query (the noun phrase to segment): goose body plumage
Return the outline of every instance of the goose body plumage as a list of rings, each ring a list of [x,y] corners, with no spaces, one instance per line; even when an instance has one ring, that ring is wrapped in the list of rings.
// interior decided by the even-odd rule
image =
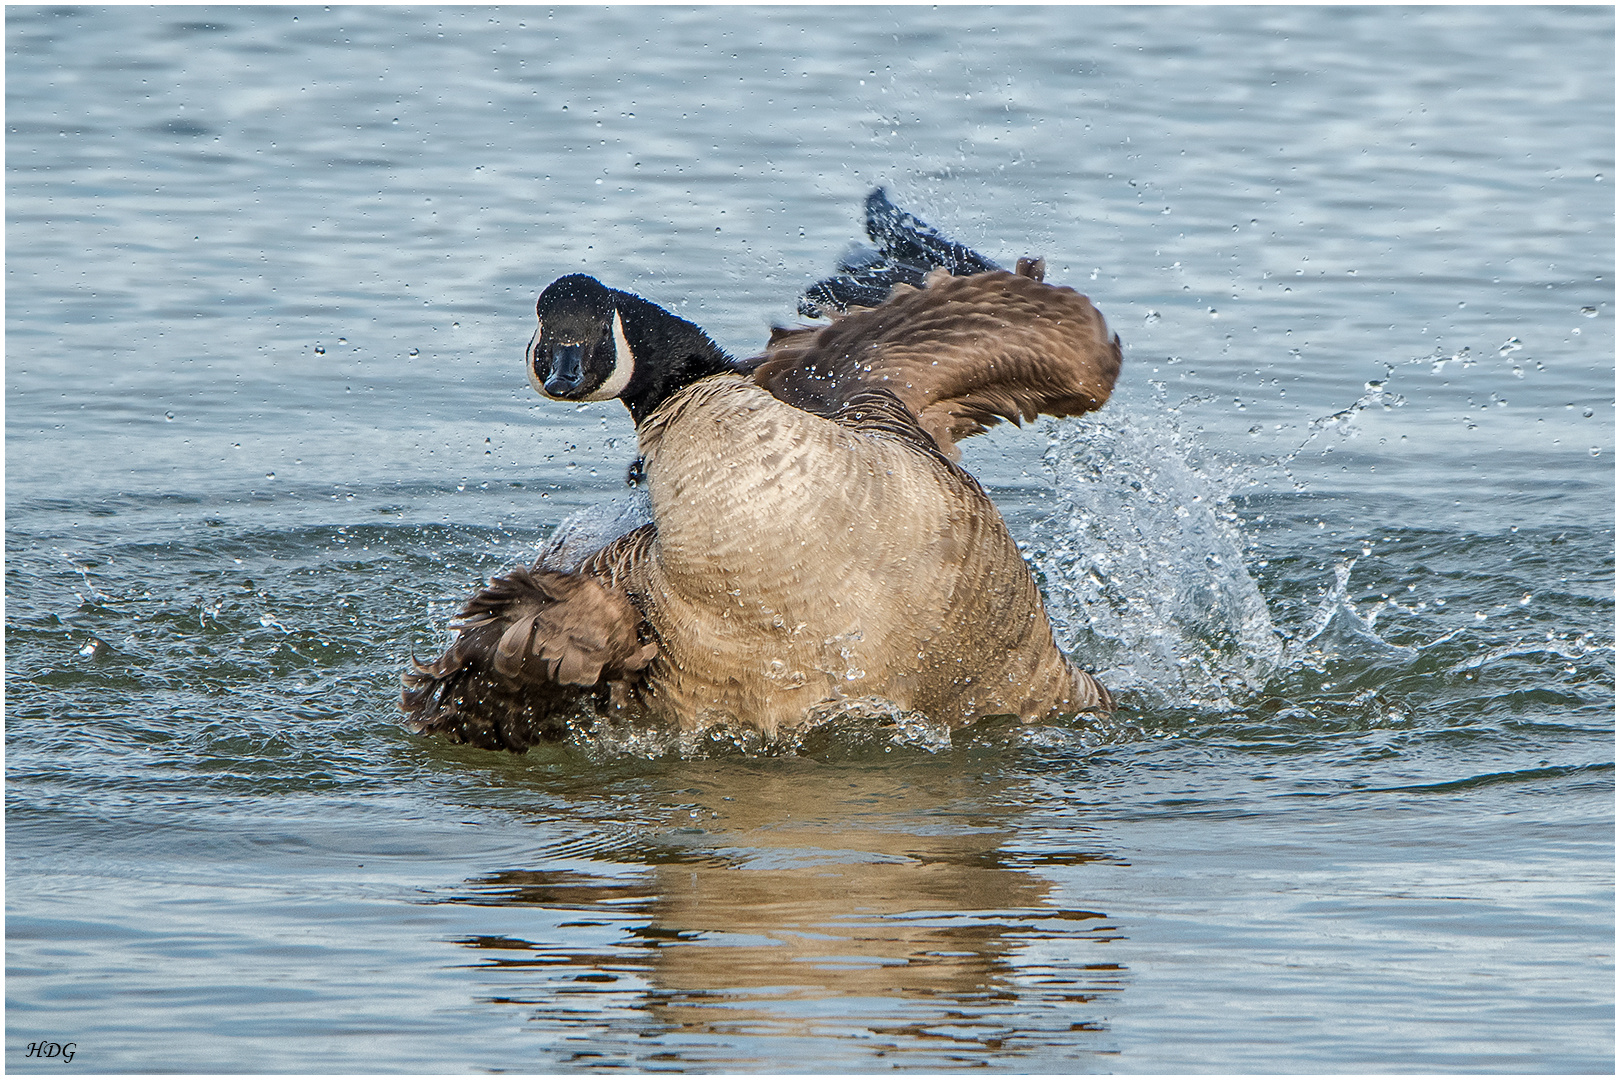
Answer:
[[[651,522],[626,529],[593,552],[543,556],[540,564],[496,579],[464,609],[456,640],[441,658],[407,673],[403,705],[415,730],[515,752],[559,733],[578,709],[610,710],[694,729],[720,720],[776,734],[830,701],[877,697],[955,726],[996,714],[1032,719],[1111,707],[1108,692],[1058,650],[1036,585],[995,505],[955,460],[955,441],[1000,421],[1085,412],[1106,402],[1119,366],[1119,345],[1085,296],[1041,281],[1039,265],[1024,261],[1013,274],[981,265],[965,276],[908,263],[876,306],[849,305],[828,325],[776,331],[761,358],[737,365],[689,323],[591,280],[562,279],[541,297],[539,330],[527,356],[532,380],[547,395],[581,399],[613,387],[636,419]],[[846,284],[832,278],[812,289],[825,309]],[[889,248],[937,237],[907,214],[914,227]],[[565,319],[546,296],[566,281]],[[572,328],[562,340],[546,329],[560,323]]]
[[[818,704],[841,697],[879,697],[958,725],[989,714],[1045,715],[1057,704],[1091,708],[1102,700],[1091,688],[1077,689],[1072,668],[1054,646],[1038,592],[1000,518],[980,487],[923,440],[896,435],[884,425],[902,414],[890,398],[854,399],[837,419],[808,416],[743,376],[706,378],[652,414],[639,435],[657,529],[655,542],[621,583],[631,597],[640,597],[661,650],[647,674],[648,698],[663,716],[741,718],[769,733],[794,723]],[[723,456],[709,449],[730,432]]]

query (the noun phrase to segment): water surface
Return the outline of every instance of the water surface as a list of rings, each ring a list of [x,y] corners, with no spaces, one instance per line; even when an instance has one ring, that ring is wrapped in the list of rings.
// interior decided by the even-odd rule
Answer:
[[[189,8],[7,9],[7,1067],[10,1071],[888,1071],[1613,1071],[1613,12],[1607,9],[442,9]],[[618,404],[566,407],[535,398],[519,368],[539,287],[580,269],[678,310],[745,354],[857,234],[860,198],[878,183],[930,221],[996,259],[1045,254],[1051,278],[1091,294],[1127,346],[1117,399],[1092,419],[991,434],[967,450],[1041,576],[1060,636],[1126,700],[1110,722],[936,730],[853,717],[768,748],[720,732],[683,741],[601,731],[519,758],[425,742],[399,728],[393,702],[405,657],[442,647],[446,619],[485,577],[528,559],[569,511],[620,495],[634,432]],[[42,1040],[76,1043],[71,1064],[25,1056]]]

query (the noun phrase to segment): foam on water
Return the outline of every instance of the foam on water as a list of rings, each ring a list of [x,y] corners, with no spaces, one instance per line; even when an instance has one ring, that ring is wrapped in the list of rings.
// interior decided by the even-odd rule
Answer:
[[[556,754],[579,754],[594,761],[634,758],[647,760],[743,757],[754,758],[795,756],[819,759],[856,760],[878,759],[899,752],[931,754],[952,748],[950,726],[876,696],[827,701],[813,708],[802,723],[771,736],[719,716],[684,731],[676,725],[623,720],[614,716],[582,713],[571,723],[568,738],[560,745],[530,750],[546,761]]]

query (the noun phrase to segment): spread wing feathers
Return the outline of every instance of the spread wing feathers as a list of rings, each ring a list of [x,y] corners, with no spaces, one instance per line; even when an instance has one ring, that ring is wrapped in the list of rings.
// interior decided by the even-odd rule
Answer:
[[[875,249],[857,245],[840,260],[837,273],[808,288],[799,303],[799,312],[809,318],[845,312],[854,307],[875,307],[883,303],[897,283],[920,287],[928,272],[939,266],[956,275],[969,275],[1002,268],[958,242],[946,238],[917,217],[895,206],[880,187],[868,195],[865,205],[865,226],[868,237],[879,246]]]
[[[610,683],[634,677],[657,656],[657,644],[641,639],[647,632],[642,616],[620,589],[591,573],[519,568],[497,578],[467,602],[453,626],[459,634],[440,659],[429,663],[413,662],[413,670],[405,675],[401,706],[413,731],[446,735],[453,741],[520,752],[542,740],[562,737],[569,714],[596,699],[605,700]]]
[[[852,430],[879,435],[905,443],[936,456],[942,453],[936,440],[921,427],[911,410],[888,387],[862,387],[851,395],[830,417],[838,424]],[[965,472],[962,478],[972,481]]]
[[[564,685],[588,687],[641,670],[656,654],[656,646],[639,644],[636,629],[642,618],[621,591],[607,589],[595,577],[550,570],[517,569],[497,579],[468,602],[455,625],[466,637],[492,644],[489,654],[494,672],[507,679],[541,678]]]
[[[1042,283],[1040,263],[1023,260],[1017,272],[989,271],[956,277],[939,268],[928,274],[921,289],[898,284],[884,303],[834,318],[830,326],[775,330],[752,376],[778,399],[819,415],[831,416],[862,386],[881,386],[896,394],[949,457],[959,456],[954,443],[1007,419],[1017,423],[1039,415],[1074,416],[1100,407],[1110,395],[1122,362],[1119,342],[1086,297],[1069,288]]]

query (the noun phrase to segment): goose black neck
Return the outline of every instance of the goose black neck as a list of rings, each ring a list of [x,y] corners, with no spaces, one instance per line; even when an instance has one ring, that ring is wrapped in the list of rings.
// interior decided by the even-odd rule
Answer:
[[[636,365],[631,380],[619,396],[638,425],[672,395],[702,378],[719,373],[743,371],[742,367],[714,343],[702,329],[633,294],[616,292],[615,303]]]

